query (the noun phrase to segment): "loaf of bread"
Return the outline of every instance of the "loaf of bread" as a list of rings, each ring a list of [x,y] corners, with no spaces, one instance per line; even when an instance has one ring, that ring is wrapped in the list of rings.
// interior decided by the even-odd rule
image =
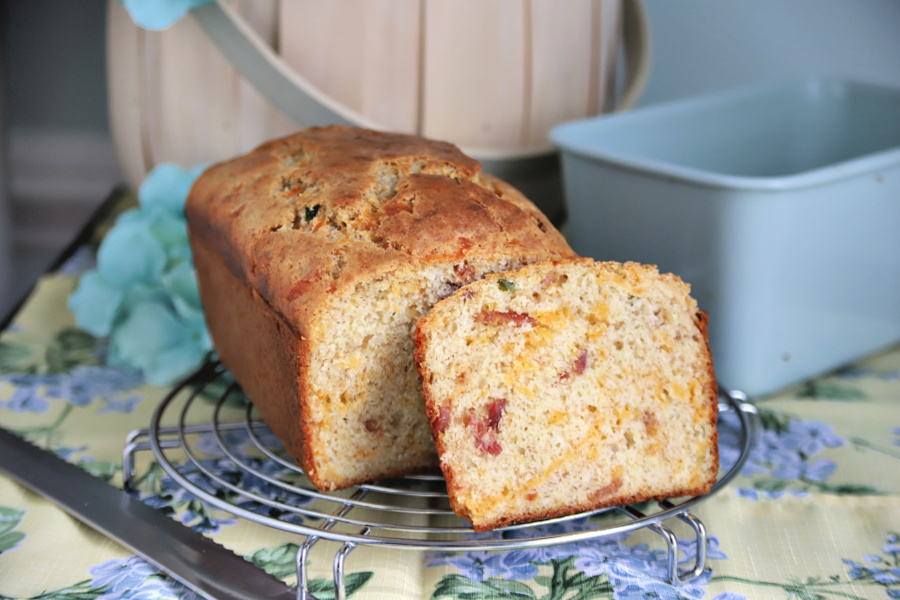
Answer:
[[[314,128],[265,144],[248,154],[209,168],[193,186],[185,208],[202,301],[216,352],[255,404],[259,412],[317,488],[328,491],[367,481],[435,468],[437,460],[414,362],[414,324],[438,301],[461,286],[493,272],[510,270],[540,260],[575,256],[562,237],[540,211],[512,187],[480,171],[480,165],[453,146],[416,137],[343,127]]]
[[[713,365],[707,339],[706,318],[689,294],[689,287],[673,274],[660,275],[654,266],[575,260],[541,262],[508,273],[496,274],[466,286],[440,302],[417,324],[415,361],[422,378],[426,407],[453,509],[478,531],[618,504],[707,493],[718,476],[717,395]]]

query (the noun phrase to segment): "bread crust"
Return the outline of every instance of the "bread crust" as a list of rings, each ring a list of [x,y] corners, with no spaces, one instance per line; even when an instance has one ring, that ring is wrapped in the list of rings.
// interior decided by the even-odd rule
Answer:
[[[433,446],[411,449],[408,460],[375,471],[344,475],[327,465],[326,450],[319,441],[320,426],[311,411],[314,350],[335,336],[333,320],[337,303],[352,297],[369,282],[413,277],[431,265],[444,265],[462,284],[482,270],[499,261],[528,262],[549,257],[563,258],[575,256],[562,237],[539,210],[512,187],[480,171],[480,165],[450,144],[410,136],[343,127],[314,128],[265,144],[243,156],[212,166],[194,183],[185,208],[201,296],[215,348],[279,439],[318,489],[332,490],[379,478],[404,475],[432,468],[437,464]],[[341,409],[342,400],[320,393],[315,397],[320,412]],[[428,439],[424,415],[421,425]]]
[[[317,309],[360,280],[378,277],[397,269],[482,257],[538,255],[561,258],[574,255],[562,236],[532,203],[510,186],[480,170],[480,165],[451,144],[405,135],[334,126],[307,130],[263,145],[248,154],[211,167],[195,182],[184,209],[192,235],[213,245],[235,274],[246,281],[280,314],[302,331],[311,331]],[[381,171],[396,170],[396,181]]]

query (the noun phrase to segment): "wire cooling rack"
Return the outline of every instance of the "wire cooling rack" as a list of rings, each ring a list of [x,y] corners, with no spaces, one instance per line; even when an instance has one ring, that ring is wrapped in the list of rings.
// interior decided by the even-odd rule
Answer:
[[[320,539],[342,543],[332,560],[336,599],[345,598],[344,565],[348,554],[360,544],[439,552],[504,551],[583,542],[648,528],[662,536],[667,546],[664,580],[675,586],[695,580],[706,568],[708,539],[705,525],[689,511],[724,487],[741,469],[749,455],[757,425],[756,409],[740,392],[719,391],[720,413],[735,413],[739,420],[738,444],[740,452],[737,462],[721,472],[709,495],[614,507],[499,530],[488,534],[475,534],[468,523],[452,514],[441,473],[384,481],[329,493],[317,491],[283,449],[221,364],[211,362],[169,392],[155,410],[149,428],[130,433],[122,460],[126,490],[134,486],[136,452],[151,450],[160,468],[183,489],[212,506],[262,525],[305,536],[297,555],[298,598],[315,598],[308,590],[307,564],[310,550]],[[686,524],[696,540],[696,556],[686,568],[679,567],[678,539],[666,522]]]

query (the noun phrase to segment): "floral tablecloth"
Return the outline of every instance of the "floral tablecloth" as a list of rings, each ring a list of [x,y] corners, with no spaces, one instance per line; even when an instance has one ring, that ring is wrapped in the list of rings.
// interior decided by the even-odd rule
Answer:
[[[756,399],[762,429],[749,460],[733,483],[694,510],[709,530],[709,569],[699,580],[676,588],[658,580],[666,549],[658,536],[645,530],[593,542],[508,552],[431,553],[361,545],[347,561],[347,592],[352,598],[537,598],[579,600],[594,598],[709,598],[734,600],[740,598],[900,598],[900,346],[773,396]],[[148,384],[142,374],[108,364],[109,341],[78,329],[66,304],[80,274],[93,263],[93,247],[90,239],[57,270],[44,277],[0,337],[0,425],[121,487],[122,453],[128,431],[145,427],[167,388]],[[187,598],[195,595],[120,547],[6,477],[0,475],[0,598]],[[296,584],[294,560],[302,537],[245,522],[212,509],[160,477],[139,477],[141,497],[291,584]],[[321,599],[334,596],[330,573],[333,549],[310,556],[311,587]],[[726,466],[736,461],[735,422],[726,415],[720,421],[722,461]],[[692,541],[680,543],[685,563],[692,558]],[[576,521],[553,526],[575,530],[590,524]],[[140,472],[154,472],[148,458]]]

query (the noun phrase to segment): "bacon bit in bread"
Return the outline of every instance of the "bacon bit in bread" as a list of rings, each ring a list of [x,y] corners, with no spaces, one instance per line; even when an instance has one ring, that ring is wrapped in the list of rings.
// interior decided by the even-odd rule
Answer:
[[[497,326],[508,324],[518,327],[526,325],[536,325],[537,321],[533,317],[526,313],[521,313],[513,311],[484,311],[475,316],[475,321],[482,324]]]
[[[475,436],[475,444],[478,449],[484,453],[494,456],[498,455],[502,451],[502,447],[493,430],[485,430],[483,422],[479,422],[479,428],[472,432]]]
[[[450,414],[449,407],[445,404],[440,406],[435,424],[435,427],[439,433],[443,433],[447,428],[449,424],[450,420]]]
[[[579,375],[583,374],[587,365],[587,360],[588,356],[587,349],[583,349],[579,355],[575,362],[575,374]]]
[[[576,375],[580,375],[584,373],[588,363],[588,354],[587,349],[583,349],[574,362],[573,370]],[[571,370],[564,370],[559,377],[559,381],[567,381],[572,375]]]
[[[653,413],[646,411],[643,414],[642,419],[643,423],[648,435],[651,436],[655,435],[659,425],[659,423],[657,419]]]
[[[544,290],[555,283],[556,283],[559,278],[559,274],[555,271],[551,271],[540,281],[540,289]]]
[[[617,492],[623,486],[623,481],[621,477],[617,477],[607,485],[596,490],[590,494],[590,501],[594,502],[598,502],[607,497]]]
[[[474,268],[467,263],[463,262],[464,263],[456,264],[453,268],[454,272],[463,284],[464,285],[475,280],[476,276]]]
[[[468,289],[464,289],[461,293],[461,295],[464,301],[470,300],[470,299],[474,298],[475,294],[474,290]]]
[[[492,398],[488,408],[488,415],[487,426],[495,431],[498,430],[500,420],[505,413],[505,410],[507,402],[506,398]]]
[[[370,419],[365,420],[364,424],[365,428],[368,432],[375,433],[380,431],[381,429],[379,422],[375,419]]]
[[[497,437],[496,429],[490,428],[486,419],[477,418],[470,413],[466,418],[466,424],[469,430],[473,435],[476,448],[482,452],[493,456],[497,455],[502,451],[502,447]]]

